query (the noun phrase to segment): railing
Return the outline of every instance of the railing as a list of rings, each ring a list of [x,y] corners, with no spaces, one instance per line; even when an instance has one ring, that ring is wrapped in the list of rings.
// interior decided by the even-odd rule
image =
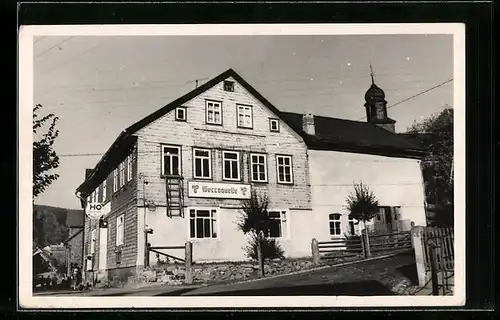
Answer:
[[[409,230],[406,232],[400,232],[380,234],[373,234],[368,236],[369,242],[370,253],[376,253],[392,251],[397,250],[405,250],[412,249],[411,235]]]
[[[192,243],[188,241],[184,246],[151,246],[149,242],[147,245],[147,249],[145,253],[145,266],[149,266],[149,260],[150,252],[156,253],[157,256],[162,255],[166,257],[185,264],[185,269],[186,273],[185,278],[186,283],[188,284],[192,283],[193,279],[192,274],[193,270],[192,269],[193,262],[192,255]],[[166,253],[158,250],[184,250],[184,254],[185,258],[184,259],[177,257],[171,255]]]
[[[401,232],[378,234],[367,234],[363,231],[361,236],[348,236],[348,237],[319,242],[314,238],[312,242],[313,261],[318,262],[318,264],[320,260],[349,257],[359,257],[368,258],[375,254],[388,253],[393,253],[397,251],[407,251],[412,249],[411,233],[409,231],[405,232]]]
[[[171,250],[180,249],[185,250],[185,246],[160,246],[152,247],[148,244],[148,251],[152,252],[157,254],[157,258],[160,255],[164,256],[167,258],[184,263],[185,263],[185,259],[184,259],[177,257],[171,255],[160,251],[158,250]]]

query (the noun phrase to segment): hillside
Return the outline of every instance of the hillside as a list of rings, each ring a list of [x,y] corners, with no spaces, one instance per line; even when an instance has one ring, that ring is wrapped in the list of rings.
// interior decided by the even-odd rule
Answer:
[[[83,225],[83,211],[81,210],[70,209],[44,205],[34,205],[33,216],[33,246],[44,247],[50,245],[59,244],[65,241],[68,236],[68,226],[78,227]]]

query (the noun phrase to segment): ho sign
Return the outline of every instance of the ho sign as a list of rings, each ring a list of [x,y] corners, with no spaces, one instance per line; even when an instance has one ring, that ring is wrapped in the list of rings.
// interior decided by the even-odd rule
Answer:
[[[87,205],[85,211],[87,216],[91,219],[99,219],[103,216],[110,212],[110,204],[109,200],[106,204],[98,203],[87,203]]]

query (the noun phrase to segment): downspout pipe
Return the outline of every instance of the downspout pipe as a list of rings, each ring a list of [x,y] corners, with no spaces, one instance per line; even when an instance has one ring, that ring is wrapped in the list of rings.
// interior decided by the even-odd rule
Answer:
[[[82,283],[85,278],[86,267],[85,264],[86,260],[85,253],[85,215],[86,199],[85,199],[81,197],[81,192],[77,191],[76,190],[75,195],[80,201],[83,211],[83,233],[82,248],[82,252],[81,257],[82,259],[81,263],[82,263],[81,267],[82,277]]]

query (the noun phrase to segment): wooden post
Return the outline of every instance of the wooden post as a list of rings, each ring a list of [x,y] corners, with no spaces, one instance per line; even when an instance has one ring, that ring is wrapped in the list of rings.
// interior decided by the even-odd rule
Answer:
[[[186,242],[185,253],[185,283],[188,284],[192,284],[193,280],[192,269],[192,243],[188,241]]]
[[[362,230],[361,232],[360,239],[361,243],[361,247],[363,258],[366,258],[366,250],[365,245],[364,234],[365,230]]]
[[[258,249],[257,247],[258,260],[259,270],[259,274],[263,277],[265,276],[264,263],[264,258],[262,252],[262,245],[263,231],[260,231],[257,237],[257,241]]]
[[[371,253],[369,239],[368,232],[366,228],[366,223],[365,225],[364,233],[363,237],[365,242],[364,244],[365,252],[365,258],[369,258],[371,257]]]
[[[412,245],[414,250],[416,266],[417,272],[418,282],[421,287],[425,286],[427,279],[425,263],[425,249],[423,241],[423,237],[424,227],[420,226],[414,226],[411,231]]]
[[[431,257],[430,261],[431,267],[431,275],[432,289],[432,293],[434,296],[438,296],[439,294],[438,280],[437,267],[437,251],[435,246],[431,245],[430,249],[431,253]]]
[[[144,231],[145,237],[145,243],[144,241],[145,246],[144,251],[144,265],[145,267],[149,267],[149,258],[150,254],[149,249],[150,245],[148,242],[148,232],[146,231]]]
[[[320,257],[319,246],[318,241],[314,238],[313,237],[311,245],[313,262],[314,265],[319,265],[320,263]]]

